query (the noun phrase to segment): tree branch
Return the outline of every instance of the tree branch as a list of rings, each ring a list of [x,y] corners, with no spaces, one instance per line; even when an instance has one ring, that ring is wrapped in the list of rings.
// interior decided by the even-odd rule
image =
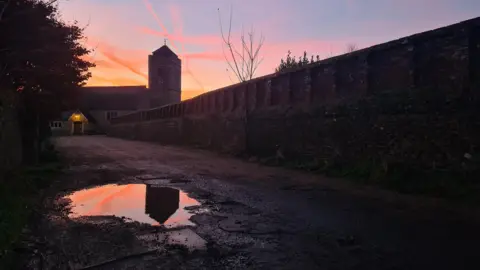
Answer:
[[[245,33],[243,25],[240,40],[240,45],[238,50],[231,40],[231,33],[233,13],[231,8],[230,12],[229,31],[227,36],[223,29],[220,11],[218,8],[220,28],[220,30],[223,42],[222,48],[226,62],[240,82],[246,81],[252,79],[259,65],[262,61],[259,58],[259,53],[263,45],[264,39],[263,35],[260,37],[259,44],[255,46],[255,32],[252,26],[252,30],[248,32],[248,36],[249,40],[247,41],[245,37]],[[228,48],[231,58],[230,60],[225,51],[225,46]]]

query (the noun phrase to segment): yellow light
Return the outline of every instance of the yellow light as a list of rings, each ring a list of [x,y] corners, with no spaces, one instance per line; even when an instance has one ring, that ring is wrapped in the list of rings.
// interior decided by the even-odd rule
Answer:
[[[80,121],[81,117],[79,114],[73,114],[72,117],[73,120],[76,121]]]

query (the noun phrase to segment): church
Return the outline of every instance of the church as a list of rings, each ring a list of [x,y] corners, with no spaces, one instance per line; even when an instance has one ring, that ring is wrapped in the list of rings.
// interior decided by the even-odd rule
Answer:
[[[169,104],[181,102],[181,61],[175,53],[165,44],[160,48],[156,50],[148,56],[148,89],[146,85],[131,86],[81,87],[77,102],[78,106],[75,110],[63,112],[60,118],[50,123],[51,130],[53,135],[73,135],[103,133],[110,123],[110,119],[139,110],[163,106]]]

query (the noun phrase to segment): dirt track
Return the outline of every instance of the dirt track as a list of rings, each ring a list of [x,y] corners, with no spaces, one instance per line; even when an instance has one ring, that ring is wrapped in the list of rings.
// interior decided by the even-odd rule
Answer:
[[[80,269],[105,262],[95,269],[466,269],[480,269],[476,258],[476,245],[480,239],[477,223],[467,221],[463,217],[445,209],[439,201],[414,198],[369,188],[361,188],[341,179],[332,179],[278,168],[266,167],[199,150],[192,150],[98,136],[56,138],[56,145],[70,165],[51,192],[52,196],[46,203],[44,215],[32,231],[43,247],[33,258],[31,268],[62,269]],[[202,206],[190,209],[194,214],[191,219],[196,225],[171,229],[132,222],[116,217],[86,217],[71,219],[67,217],[68,203],[62,196],[79,189],[110,183],[125,184],[149,182],[181,189],[200,202]],[[169,245],[157,240],[175,231],[185,234],[186,239],[201,238],[205,246],[190,249],[177,245]]]

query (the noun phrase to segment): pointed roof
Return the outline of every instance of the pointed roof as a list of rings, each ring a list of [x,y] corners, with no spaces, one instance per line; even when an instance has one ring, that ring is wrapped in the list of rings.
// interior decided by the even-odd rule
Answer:
[[[91,123],[96,123],[96,119],[89,113],[78,109],[77,110],[73,110],[65,111],[61,112],[60,119],[58,120],[65,121],[70,121],[73,115],[75,114],[79,114],[81,117],[81,121],[87,121]]]
[[[166,57],[177,57],[177,56],[167,45],[163,45],[163,46],[156,50],[151,54],[156,55],[160,55]]]

